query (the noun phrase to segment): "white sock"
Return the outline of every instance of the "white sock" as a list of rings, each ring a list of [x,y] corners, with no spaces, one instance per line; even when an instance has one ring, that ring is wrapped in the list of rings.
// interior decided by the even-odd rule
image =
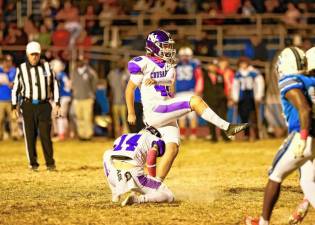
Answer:
[[[312,206],[315,208],[315,182],[311,181],[303,180],[304,181],[300,181],[302,182],[300,183],[305,196]]]
[[[259,225],[269,225],[269,221],[264,220],[264,219],[265,218],[261,217],[260,216]]]
[[[205,109],[201,116],[201,118],[202,118],[210,123],[211,123],[223,130],[227,130],[229,126],[229,123],[218,116],[212,109],[208,107],[209,108]]]

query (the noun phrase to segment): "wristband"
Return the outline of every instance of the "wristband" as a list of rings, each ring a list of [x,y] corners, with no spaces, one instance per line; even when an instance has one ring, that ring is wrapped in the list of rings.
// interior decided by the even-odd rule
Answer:
[[[307,129],[304,129],[300,131],[300,135],[302,140],[306,140],[309,134],[309,133]]]

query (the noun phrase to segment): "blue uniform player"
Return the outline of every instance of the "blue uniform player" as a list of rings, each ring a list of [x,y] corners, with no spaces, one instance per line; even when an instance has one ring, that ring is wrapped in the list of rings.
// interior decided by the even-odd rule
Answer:
[[[201,95],[202,88],[203,82],[202,73],[201,69],[200,64],[197,60],[193,59],[193,52],[191,48],[187,47],[182,47],[179,51],[179,61],[176,67],[176,87],[175,85],[176,93],[176,97],[190,97],[194,95]],[[186,138],[186,126],[187,118],[189,122],[191,130],[190,139],[196,139],[197,117],[196,112],[191,112],[186,115],[181,117],[179,120],[180,133],[182,138]]]
[[[313,78],[305,76],[307,61],[304,53],[301,49],[295,47],[285,48],[280,54],[278,59],[277,66],[279,77],[279,86],[283,110],[288,124],[289,135],[282,145],[273,162],[272,167],[269,172],[269,181],[265,190],[263,209],[262,215],[259,220],[251,217],[246,217],[245,225],[269,225],[269,223],[273,209],[279,197],[282,181],[290,174],[297,169],[300,168],[302,176],[301,179],[301,187],[306,197],[315,208],[315,171],[313,167],[315,155],[315,150],[312,146],[312,140],[315,134],[315,121],[312,114],[312,108],[313,104],[315,83]]]
[[[51,63],[52,68],[55,74],[60,86],[59,91],[60,89],[60,97],[61,113],[62,113],[61,117],[57,118],[57,128],[58,136],[59,140],[64,140],[67,133],[68,133],[69,127],[68,114],[70,109],[71,99],[71,82],[69,77],[64,71],[65,67],[63,63],[63,62],[58,59],[54,59]]]

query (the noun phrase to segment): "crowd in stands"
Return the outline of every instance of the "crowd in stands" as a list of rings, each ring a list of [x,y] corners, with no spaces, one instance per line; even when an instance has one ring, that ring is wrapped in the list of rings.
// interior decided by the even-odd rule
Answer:
[[[131,1],[121,0],[74,1],[46,0],[40,1],[39,11],[23,20],[23,27],[17,27],[17,16],[16,3],[13,1],[2,0],[0,4],[0,44],[7,45],[20,45],[32,40],[39,41],[41,45],[48,47],[53,46],[62,48],[70,46],[81,46],[88,47],[94,44],[101,44],[110,45],[110,43],[102,43],[102,39],[97,38],[98,35],[102,35],[106,26],[132,23],[132,21],[115,21],[114,17],[125,15],[134,15],[145,14],[159,17],[160,16],[187,14],[197,14],[213,16],[217,18],[205,20],[204,24],[233,24],[241,22],[250,23],[251,19],[224,19],[224,16],[236,14],[247,16],[264,13],[275,13],[283,16],[282,20],[284,24],[293,25],[313,22],[314,17],[308,19],[304,17],[305,12],[315,12],[315,3],[309,1],[267,0],[258,0],[254,1],[248,0],[209,0],[205,1],[195,0],[135,0]],[[167,20],[162,20],[159,25],[171,23],[187,23],[183,20],[177,21]],[[67,52],[59,52],[56,54],[64,54],[63,57],[67,59]],[[80,18],[85,18],[84,23],[80,22]]]

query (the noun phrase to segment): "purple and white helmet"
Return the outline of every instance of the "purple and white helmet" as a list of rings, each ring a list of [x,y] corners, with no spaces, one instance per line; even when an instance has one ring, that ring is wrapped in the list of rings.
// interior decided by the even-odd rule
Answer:
[[[176,50],[174,48],[174,43],[175,43],[168,32],[159,29],[154,31],[150,32],[146,40],[146,45],[145,50],[146,48],[147,53],[152,54],[166,61],[169,61],[174,60],[176,54]]]

